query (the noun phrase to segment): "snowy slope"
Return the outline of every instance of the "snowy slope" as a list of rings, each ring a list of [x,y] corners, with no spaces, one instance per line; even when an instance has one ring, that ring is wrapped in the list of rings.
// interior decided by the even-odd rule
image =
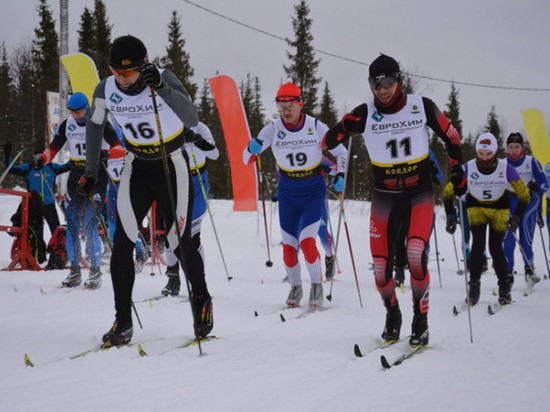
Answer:
[[[344,232],[341,237],[339,260],[341,271],[333,285],[331,302],[325,302],[326,310],[295,320],[304,309],[282,310],[289,286],[281,281],[285,275],[281,260],[280,236],[276,219],[272,222],[272,268],[265,267],[266,250],[262,223],[256,213],[232,212],[230,201],[211,201],[215,222],[232,281],[228,282],[208,216],[203,223],[203,240],[207,257],[207,274],[210,291],[214,298],[215,335],[221,338],[202,344],[203,357],[196,346],[174,350],[177,345],[193,337],[189,303],[176,297],[149,302],[145,299],[158,295],[167,280],[156,267],[147,267],[137,276],[133,298],[145,328],[140,329],[134,317],[134,342],[141,343],[150,356],[141,358],[135,346],[91,354],[71,361],[70,356],[94,347],[113,322],[113,296],[107,264],[104,268],[103,286],[95,291],[58,288],[68,271],[0,273],[0,404],[3,411],[115,410],[310,411],[367,411],[382,407],[390,410],[537,411],[550,409],[549,377],[550,357],[550,280],[541,280],[532,296],[522,297],[523,277],[517,276],[513,291],[514,304],[493,316],[487,315],[487,305],[497,300],[490,292],[496,285],[496,276],[491,271],[482,278],[481,302],[472,309],[474,343],[470,343],[467,312],[455,317],[451,308],[465,298],[464,278],[458,275],[451,237],[445,233],[443,210],[437,220],[442,284],[440,288],[432,238],[431,273],[430,345],[427,351],[390,370],[381,369],[380,353],[393,360],[406,348],[406,342],[356,359],[352,346],[358,342],[365,351],[376,345],[383,327],[384,311],[369,268],[368,228],[369,204],[364,202],[346,202],[346,214],[352,239],[363,305],[361,309]],[[403,316],[402,336],[409,335],[412,316],[410,289],[399,295]],[[17,205],[16,199],[0,194],[0,224],[7,224]],[[0,232],[0,268],[8,265],[12,238]],[[538,229],[535,244],[537,268],[542,275],[546,269]],[[337,213],[335,203],[331,205],[332,224],[336,231]],[[26,367],[22,358],[27,352],[36,367]],[[306,296],[309,281],[303,272]],[[276,205],[267,209],[275,215]],[[325,282],[325,296],[331,285]],[[287,322],[279,320],[282,312]]]

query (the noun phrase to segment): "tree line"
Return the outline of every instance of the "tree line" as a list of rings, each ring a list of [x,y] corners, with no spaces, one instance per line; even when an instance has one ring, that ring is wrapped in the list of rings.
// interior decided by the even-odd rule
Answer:
[[[30,161],[34,149],[43,149],[48,131],[46,100],[47,91],[59,91],[59,36],[55,29],[55,20],[47,0],[38,0],[37,11],[39,18],[38,27],[34,29],[34,37],[30,43],[17,46],[8,58],[5,41],[0,46],[0,144],[12,141],[14,153],[27,148],[22,157],[24,161]],[[225,142],[218,114],[209,87],[208,80],[204,78],[200,85],[194,82],[194,69],[191,64],[191,57],[185,49],[186,42],[183,36],[181,18],[175,9],[167,27],[167,44],[164,55],[151,59],[160,66],[172,70],[181,80],[198,108],[200,120],[210,128],[220,151],[219,159],[208,164],[211,197],[225,199],[232,198],[230,171]],[[324,81],[317,73],[321,59],[316,57],[313,42],[312,28],[313,20],[309,17],[310,9],[305,0],[300,0],[295,6],[292,18],[293,38],[286,38],[288,65],[281,65],[287,77],[301,88],[304,102],[304,112],[314,116],[329,126],[333,126],[338,120],[338,115],[328,81]],[[95,0],[93,9],[84,8],[80,18],[78,33],[78,50],[93,58],[101,79],[109,76],[108,59],[112,42],[111,33],[113,26],[109,21],[105,0]],[[369,200],[372,187],[371,166],[362,136],[353,136],[346,192],[346,197],[361,200]],[[256,136],[268,120],[262,102],[260,78],[248,72],[238,84],[252,136]],[[463,136],[460,115],[459,90],[452,83],[450,93],[444,112],[462,137],[464,161],[474,157],[474,144],[476,136]],[[274,194],[277,180],[275,161],[270,151],[261,157],[268,190]],[[436,156],[445,176],[449,176],[449,167],[444,146],[437,136],[431,136],[430,147]],[[503,137],[494,105],[487,117],[487,122],[482,131],[489,131],[497,137],[502,149]],[[404,75],[404,89],[406,93],[414,93],[415,85],[410,76]],[[11,176],[5,180],[5,186],[10,187],[23,182]],[[436,193],[440,198],[441,188]]]

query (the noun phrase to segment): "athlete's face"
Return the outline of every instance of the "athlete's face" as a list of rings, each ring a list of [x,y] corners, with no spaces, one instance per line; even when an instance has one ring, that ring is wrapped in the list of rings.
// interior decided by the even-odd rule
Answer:
[[[116,82],[124,89],[126,89],[133,85],[138,79],[141,73],[137,70],[131,70],[115,69],[110,66],[108,67],[115,78]]]
[[[80,122],[86,115],[86,109],[84,108],[76,110],[69,110],[70,115],[78,122]]]
[[[299,120],[300,122],[301,108],[302,108],[299,101],[288,101],[284,102],[277,102],[277,106],[279,113],[281,117],[285,122],[293,125],[294,126],[298,126]]]
[[[518,157],[522,154],[522,145],[518,143],[509,143],[507,146],[507,151],[509,155],[513,158]]]
[[[371,84],[371,89],[378,100],[384,104],[388,104],[396,92],[399,82],[395,81],[389,85],[384,82],[377,83],[373,88]]]
[[[482,161],[485,162],[491,160],[494,156],[495,155],[494,152],[488,149],[479,149],[477,152],[477,158]]]

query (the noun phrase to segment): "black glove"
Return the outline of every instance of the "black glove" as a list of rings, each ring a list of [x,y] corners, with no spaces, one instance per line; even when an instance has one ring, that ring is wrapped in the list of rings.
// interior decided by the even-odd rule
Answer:
[[[96,177],[92,176],[82,175],[79,180],[78,183],[78,187],[77,189],[79,194],[85,197],[89,197],[93,192],[96,181]]]
[[[146,63],[140,67],[141,76],[143,80],[147,86],[157,88],[157,89],[161,87],[163,82],[160,73],[154,63]]]
[[[464,173],[461,165],[456,165],[452,167],[450,179],[453,185],[455,195],[461,196],[466,193],[467,187],[467,181],[464,175]]]
[[[529,189],[530,194],[533,194],[538,193],[539,189],[539,185],[534,181],[531,181],[527,184],[527,188]]]
[[[205,152],[214,150],[216,147],[212,144],[203,138],[201,134],[196,134],[197,137],[195,141],[194,140],[194,145],[200,149]]]
[[[457,218],[455,214],[448,214],[447,216],[446,227],[446,231],[450,234],[454,234],[456,230],[458,221],[457,222]]]
[[[512,215],[507,222],[507,228],[510,232],[514,232],[516,231],[518,227],[520,222],[520,218],[515,215]]]
[[[543,228],[545,224],[544,221],[544,220],[541,214],[539,212],[537,219],[537,225],[541,228]]]
[[[195,143],[198,139],[200,136],[202,139],[202,136],[201,136],[193,131],[193,130],[189,128],[185,128],[183,132],[184,142],[187,143]]]
[[[44,165],[44,159],[42,156],[42,154],[39,154],[35,155],[32,161],[32,165],[34,169],[40,170]]]
[[[12,143],[11,142],[7,142],[4,146],[4,161],[6,165],[6,166],[10,163],[12,147]]]

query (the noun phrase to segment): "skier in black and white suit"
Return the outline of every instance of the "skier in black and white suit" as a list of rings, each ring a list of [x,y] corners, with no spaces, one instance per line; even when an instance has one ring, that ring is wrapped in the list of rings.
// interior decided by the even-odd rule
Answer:
[[[155,89],[163,140],[167,153],[170,178],[174,195],[178,226],[183,237],[179,240],[173,221],[167,222],[167,240],[176,253],[191,285],[191,297],[196,335],[202,337],[207,336],[213,328],[212,304],[205,280],[203,262],[197,249],[192,246],[190,228],[193,199],[193,188],[187,155],[182,148],[184,143],[194,141],[195,133],[189,129],[198,123],[198,113],[181,82],[170,70],[160,70],[147,60],[147,51],[143,43],[135,37],[129,35],[116,38],[111,49],[109,65],[112,75],[99,83],[95,90],[86,133],[87,157],[86,172],[79,184],[82,193],[91,193],[99,170],[100,132],[107,117],[110,113],[122,127],[128,152],[121,178],[117,203],[118,212],[112,257],[110,266],[115,300],[116,317],[113,326],[102,338],[106,346],[127,344],[132,338],[131,298],[135,275],[132,254],[138,233],[138,227],[155,199],[164,216],[173,216],[160,146],[160,137],[156,122],[150,87]],[[180,241],[183,247],[177,247]]]

